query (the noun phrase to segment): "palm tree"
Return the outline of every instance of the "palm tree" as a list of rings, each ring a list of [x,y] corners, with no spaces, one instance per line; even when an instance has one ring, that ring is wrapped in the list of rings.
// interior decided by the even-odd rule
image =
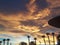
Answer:
[[[46,34],[48,38],[49,45],[50,45],[50,41],[49,36],[51,34],[47,33]]]
[[[7,39],[7,45],[9,45],[9,43],[10,39]]]
[[[5,45],[5,43],[6,39],[3,39],[3,45]]]
[[[0,41],[0,45],[2,44],[2,41]]]
[[[58,34],[57,39],[57,45],[60,45],[60,34]]]
[[[28,40],[28,44],[31,45],[29,44],[30,42],[30,36],[27,36]]]
[[[9,44],[12,45],[12,43]]]
[[[30,45],[36,45],[34,41],[32,41],[31,40]]]
[[[44,34],[42,37],[44,41],[45,45],[46,45],[45,36]]]
[[[27,43],[26,42],[22,42],[18,45],[27,45]]]
[[[35,42],[35,45],[36,45],[36,42],[37,38],[34,38]]]
[[[54,37],[55,33],[52,33],[53,39],[53,44],[55,45],[55,38]]]
[[[41,45],[41,41],[39,41],[40,45]]]

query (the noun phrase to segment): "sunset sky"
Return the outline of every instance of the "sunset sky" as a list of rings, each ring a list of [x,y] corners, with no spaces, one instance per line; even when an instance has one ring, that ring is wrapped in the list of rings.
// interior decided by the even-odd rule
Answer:
[[[13,43],[15,42],[16,43],[20,43],[18,42],[23,41],[27,42],[27,35],[30,35],[31,37],[31,39],[32,41],[35,36],[39,42],[40,41],[43,43],[43,41],[41,41],[41,39],[40,39],[42,35],[46,35],[44,34],[48,32],[50,33],[55,32],[57,36],[58,31],[59,32],[60,32],[59,28],[53,27],[48,24],[48,21],[53,18],[53,17],[58,16],[60,15],[60,0],[0,0],[0,40],[2,40],[4,38],[10,38]],[[50,34],[51,40],[52,43],[52,37]],[[46,40],[47,42],[47,38],[46,36]]]

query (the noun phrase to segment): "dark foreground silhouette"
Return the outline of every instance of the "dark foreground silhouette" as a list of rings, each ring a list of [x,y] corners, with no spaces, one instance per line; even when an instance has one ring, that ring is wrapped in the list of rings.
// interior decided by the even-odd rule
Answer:
[[[46,36],[44,35],[41,36],[42,40],[43,38],[44,44],[45,45],[47,45],[46,42],[45,37],[49,38],[48,39],[48,43],[50,43],[48,45],[51,45],[50,39],[49,35],[52,35],[53,41],[53,45],[56,45],[55,42],[56,42],[55,39],[55,33],[46,33]],[[30,36],[27,36],[28,42],[29,43],[24,42],[20,42],[20,44],[18,45],[37,45],[37,38],[34,38],[34,41],[32,41],[30,40]],[[2,39],[4,40],[0,40],[0,45],[12,45],[12,42],[10,42],[10,39]],[[60,35],[59,33],[57,37],[56,35],[57,43],[57,45],[59,45],[60,45]],[[38,45],[43,45],[41,44],[42,42],[42,41],[38,41],[41,43]]]

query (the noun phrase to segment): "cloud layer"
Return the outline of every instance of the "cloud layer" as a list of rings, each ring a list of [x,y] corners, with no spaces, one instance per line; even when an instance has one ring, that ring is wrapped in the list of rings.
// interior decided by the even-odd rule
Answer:
[[[55,33],[59,32],[59,31],[60,30],[54,27],[50,27],[52,26],[48,25],[48,20],[49,20],[54,17],[59,15],[60,13],[60,7],[59,9],[60,5],[59,7],[60,3],[59,4],[60,1],[58,0],[59,1],[53,0],[22,0],[24,1],[20,0],[15,1],[17,0],[15,0],[11,1],[13,0],[7,1],[9,0],[3,1],[5,0],[1,0],[0,3],[0,34],[7,34],[7,33],[12,36],[17,37],[15,36],[20,36],[30,34],[33,36],[38,38],[39,39],[41,35],[45,34],[47,32],[57,32]],[[57,31],[55,30],[59,30]]]

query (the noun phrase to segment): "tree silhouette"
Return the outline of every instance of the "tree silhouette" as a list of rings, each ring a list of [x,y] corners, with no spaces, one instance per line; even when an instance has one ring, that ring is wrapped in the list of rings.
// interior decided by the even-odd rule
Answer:
[[[48,38],[49,45],[50,45],[50,38],[49,37],[50,33],[46,33],[46,34]]]
[[[53,39],[53,44],[55,45],[55,38],[54,37],[55,33],[52,33]]]
[[[32,41],[31,40],[30,45],[36,45],[34,41]]]
[[[60,34],[58,34],[57,39],[57,45],[60,45]]]
[[[9,44],[12,45],[12,43]]]
[[[28,40],[28,45],[30,42],[30,36],[27,36]]]
[[[5,45],[5,43],[6,39],[3,39],[3,45]]]
[[[41,41],[39,41],[40,45],[41,45]]]
[[[20,45],[27,45],[27,43],[25,42],[21,42]]]
[[[42,37],[44,41],[45,45],[46,45],[45,36],[44,34]]]
[[[2,41],[0,41],[0,45],[2,44]]]
[[[7,45],[9,45],[9,43],[10,39],[7,39]]]
[[[37,45],[36,42],[37,38],[34,38],[35,42],[35,45]]]

